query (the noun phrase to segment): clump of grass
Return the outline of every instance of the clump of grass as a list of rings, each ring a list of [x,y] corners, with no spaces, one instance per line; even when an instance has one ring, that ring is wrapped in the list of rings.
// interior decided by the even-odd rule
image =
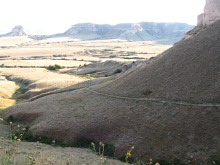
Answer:
[[[113,73],[113,74],[117,74],[122,72],[122,69],[118,69],[120,68],[116,69]]]
[[[101,144],[97,142],[95,142],[95,140],[82,137],[80,138],[79,138],[70,146],[84,148],[89,148],[91,147],[91,143],[92,143],[96,146],[98,146]],[[103,154],[104,156],[108,156],[113,157],[114,156],[115,148],[113,144],[105,143],[105,151],[104,149]],[[96,152],[100,152],[99,151],[98,149],[100,148],[96,148]],[[92,149],[93,150],[94,150],[93,146]]]
[[[45,159],[37,158],[37,154],[31,153],[33,154],[26,153],[27,155],[21,160],[18,155],[20,155],[19,148],[21,141],[28,139],[36,140],[37,144],[38,152],[41,147],[39,143],[43,142],[51,145],[56,146],[56,145],[60,146],[62,143],[56,140],[57,141],[47,138],[33,138],[33,135],[25,125],[19,125],[15,124],[10,120],[7,125],[9,134],[8,137],[8,144],[5,148],[1,148],[1,138],[0,141],[0,165],[35,165],[40,163],[50,165],[54,164],[54,159],[50,158]],[[113,145],[108,144],[104,144],[103,142],[95,143],[88,139],[84,138],[80,138],[74,145],[86,148],[90,148],[94,151],[97,156],[97,163],[95,164],[102,165],[113,165],[111,162],[107,161],[107,156],[113,156],[115,149]],[[129,148],[123,158],[125,165],[130,165],[128,164],[137,165],[185,165],[184,162],[177,159],[175,160],[160,160],[154,161],[151,159],[147,161],[139,157],[138,158],[132,157],[134,148],[134,147]],[[220,161],[218,157],[214,156],[210,156],[208,164],[214,164],[218,165]],[[63,163],[61,156],[61,165],[70,165],[70,158],[66,159]],[[200,164],[192,159],[191,164]],[[7,122],[0,118],[0,124]]]
[[[142,93],[143,95],[148,96],[152,93],[152,91],[148,89],[143,92]]]
[[[56,71],[63,68],[63,67],[57,64],[53,65],[50,65],[46,68],[51,71]]]
[[[97,155],[99,159],[98,162],[99,165],[107,165],[107,162],[105,156],[104,158],[105,144],[101,142],[100,142],[98,146],[98,153],[97,150],[96,146],[92,141],[91,145],[93,150]]]
[[[19,89],[17,89],[15,93],[18,94],[23,94],[28,91],[28,88],[24,87],[21,86]]]
[[[24,127],[20,125],[15,125],[11,122],[9,122],[8,127],[8,133],[9,131],[8,138],[8,145],[4,150],[0,151],[0,164],[3,165],[18,165],[21,163],[18,163],[17,156],[21,153],[18,150],[18,146],[20,143],[24,133],[22,133],[26,130],[25,127]],[[30,163],[26,164],[26,163],[23,165],[34,165],[32,162],[32,164]],[[4,121],[1,117],[0,120],[3,124]],[[4,138],[1,139],[4,140]]]

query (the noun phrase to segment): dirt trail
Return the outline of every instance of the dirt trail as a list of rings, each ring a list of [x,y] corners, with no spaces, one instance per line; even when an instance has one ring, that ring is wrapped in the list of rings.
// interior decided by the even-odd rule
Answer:
[[[34,97],[28,100],[28,102],[33,101],[38,99],[49,95],[61,93],[75,91],[73,90],[83,89],[83,88],[90,92],[100,95],[105,96],[111,97],[119,99],[133,100],[138,101],[144,101],[156,103],[169,104],[180,105],[187,106],[191,106],[208,107],[220,107],[220,104],[216,103],[193,103],[182,101],[165,100],[161,99],[151,98],[140,98],[130,97],[114,95],[105,93],[99,92],[95,90],[91,89],[92,84],[91,81],[88,81],[87,86],[81,85],[83,86],[73,88],[71,89],[58,90],[42,94]]]
[[[157,103],[170,104],[182,105],[187,106],[192,106],[209,107],[220,107],[220,104],[208,103],[192,103],[181,101],[164,100],[160,99],[150,98],[137,98],[121,96],[109,94],[99,92],[91,89],[92,88],[87,88],[87,90],[96,94],[110,97],[121,99],[133,100],[138,101],[145,101]]]

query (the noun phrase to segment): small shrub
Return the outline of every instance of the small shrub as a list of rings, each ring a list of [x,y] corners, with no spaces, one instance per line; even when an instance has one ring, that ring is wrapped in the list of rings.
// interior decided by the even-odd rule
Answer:
[[[96,146],[98,146],[101,144],[97,142],[93,142],[95,141],[87,138],[82,137],[80,138],[79,138],[74,142],[72,146],[75,147],[85,148],[89,148],[91,147],[91,143],[92,143]],[[111,144],[105,143],[104,146],[104,150],[103,155],[105,156],[109,156],[113,157],[114,156],[115,148],[113,144]],[[99,148],[95,148],[96,153],[97,152],[99,152]],[[93,149],[94,151],[94,148],[92,148]]]
[[[15,93],[22,94],[23,94],[28,91],[28,89],[24,87],[19,87],[21,88],[17,89]]]
[[[24,140],[28,141],[33,138],[33,135],[31,131],[27,130],[23,135],[22,140]]]
[[[47,68],[48,70],[55,71],[63,68],[61,67],[63,66],[61,66],[57,64],[53,65],[49,65]]]
[[[146,96],[148,96],[153,92],[151,91],[147,89],[148,90],[145,90],[142,94]]]
[[[121,73],[122,71],[122,69],[119,69],[119,68],[115,70],[114,73],[115,74]]]

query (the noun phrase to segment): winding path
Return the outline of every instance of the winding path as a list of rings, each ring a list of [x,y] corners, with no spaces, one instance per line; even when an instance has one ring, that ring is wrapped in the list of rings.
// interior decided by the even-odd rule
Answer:
[[[165,100],[161,99],[151,98],[139,98],[131,97],[121,96],[110,94],[99,92],[95,90],[91,89],[92,83],[91,81],[88,81],[87,86],[70,89],[64,90],[53,91],[46,93],[44,93],[40,95],[38,95],[26,101],[29,101],[27,102],[33,101],[46,96],[54,94],[69,92],[76,90],[83,89],[85,89],[90,92],[99,95],[115,98],[120,99],[132,100],[137,101],[143,101],[155,103],[170,104],[176,105],[189,106],[209,107],[220,107],[220,104],[216,103],[193,103],[182,101]]]
[[[103,93],[99,92],[88,87],[87,90],[93,93],[100,95],[116,98],[121,99],[131,100],[138,101],[144,101],[158,103],[169,104],[173,104],[187,106],[191,106],[208,107],[220,107],[220,104],[208,103],[192,103],[181,101],[164,100],[160,99],[150,98],[138,98],[122,96],[115,95]]]

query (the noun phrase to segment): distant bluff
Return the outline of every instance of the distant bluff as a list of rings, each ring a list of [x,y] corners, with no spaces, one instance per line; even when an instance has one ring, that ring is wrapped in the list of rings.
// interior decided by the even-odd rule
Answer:
[[[21,25],[18,25],[14,27],[10,33],[11,36],[26,36],[26,32],[25,34],[24,29]]]
[[[194,26],[183,23],[166,23],[144,22],[138,23],[125,23],[114,25],[104,24],[82,23],[76,24],[71,27],[65,32],[51,35],[28,35],[30,38],[38,40],[49,38],[60,37],[70,37],[74,39],[78,39],[86,41],[89,40],[109,40],[113,39],[129,41],[154,41],[161,44],[172,44],[178,41],[185,36],[186,32],[190,31]],[[0,35],[0,37],[26,36],[27,35],[21,25],[16,26],[8,33]]]
[[[20,36],[24,36],[28,35],[24,32],[24,28],[20,25],[18,25],[14,27],[11,31],[11,32],[4,34],[0,35],[0,37],[9,37]]]
[[[197,24],[199,25],[203,24],[201,25],[207,25],[212,23],[218,20],[220,20],[220,1],[218,0],[206,0],[206,4],[204,8],[204,13],[200,14],[198,17],[198,19]]]
[[[172,43],[176,42],[182,38],[185,34],[185,33],[193,28],[193,26],[187,24],[181,23],[163,23],[145,22],[141,22],[139,23],[126,23],[114,25],[104,24],[83,23],[74,25],[69,29],[65,32],[61,34],[58,35],[61,36],[66,36],[78,39],[85,40],[95,40],[116,39],[120,39],[130,41],[148,41],[150,40],[155,41],[159,43]]]

